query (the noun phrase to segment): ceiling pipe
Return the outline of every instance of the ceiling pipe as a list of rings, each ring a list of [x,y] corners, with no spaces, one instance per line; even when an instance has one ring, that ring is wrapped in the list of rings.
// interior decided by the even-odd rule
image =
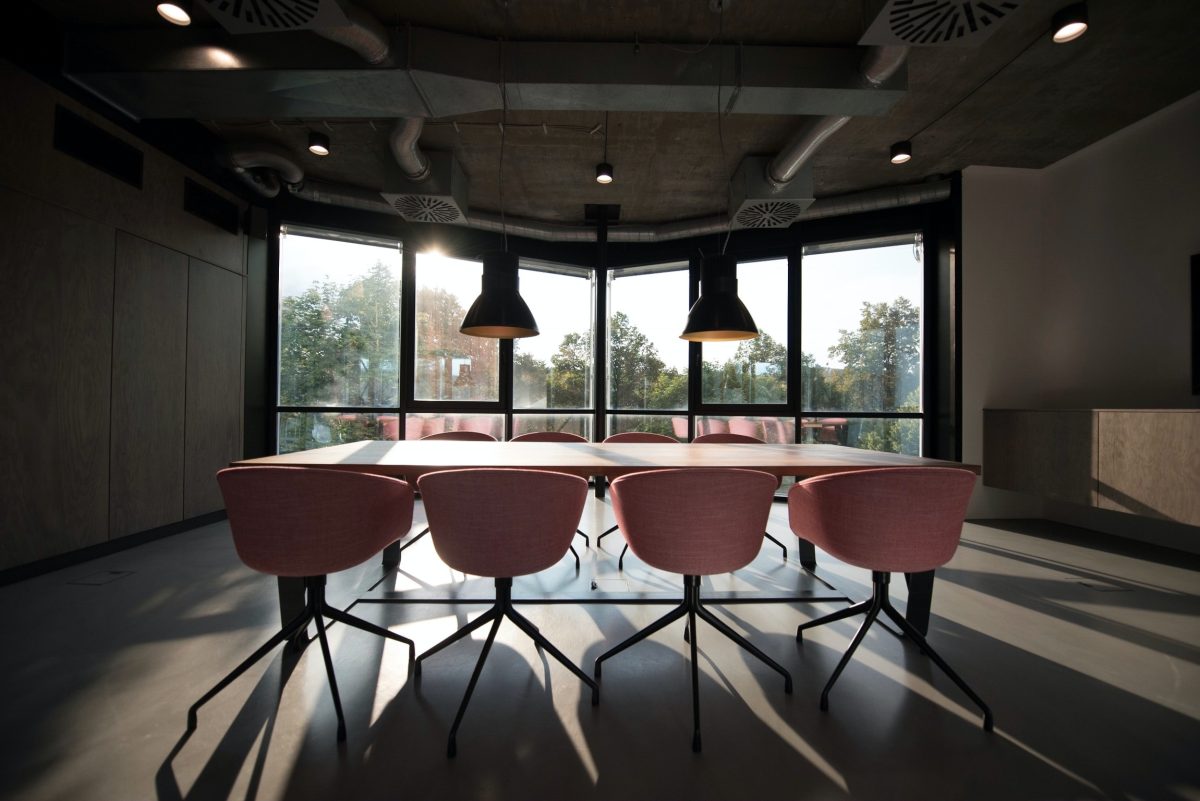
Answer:
[[[379,65],[387,61],[390,54],[390,36],[382,24],[369,13],[351,3],[341,0],[340,5],[349,23],[345,26],[312,28],[313,32],[329,40],[342,45],[354,51],[370,64]]]
[[[842,115],[826,115],[803,125],[788,144],[768,164],[764,175],[769,185],[778,190],[790,183],[826,140],[852,119]],[[860,67],[864,84],[879,89],[904,63],[910,49],[906,46],[878,46],[867,49]]]
[[[389,143],[394,158],[407,179],[414,182],[420,182],[429,178],[432,171],[430,162],[419,146],[419,139],[423,130],[425,119],[418,116],[398,119],[390,134]]]
[[[226,157],[230,166],[239,179],[260,195],[267,198],[274,198],[279,194],[282,182],[290,185],[300,183],[304,177],[303,171],[290,154],[273,144],[259,143],[243,143],[230,146],[226,153]]]

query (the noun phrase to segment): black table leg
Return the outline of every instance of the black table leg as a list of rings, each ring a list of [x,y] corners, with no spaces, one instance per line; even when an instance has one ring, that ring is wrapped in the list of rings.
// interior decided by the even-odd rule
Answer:
[[[594,476],[595,494],[596,499],[603,499],[605,496],[605,490],[607,483],[607,481],[604,476]]]
[[[798,551],[801,564],[805,569],[814,570],[817,565],[815,554],[815,546],[810,542],[802,538],[798,538]]]
[[[935,571],[931,570],[922,572],[905,574],[908,591],[908,598],[906,614],[906,620],[924,636],[928,631]]]
[[[296,619],[306,608],[306,599],[304,579],[299,577],[277,577],[281,623],[285,625],[289,622]],[[307,627],[303,627],[291,641],[289,647],[298,650],[303,649],[307,643]]]
[[[399,539],[383,549],[381,562],[384,569],[390,569],[399,565],[401,559],[400,554],[401,547]]]

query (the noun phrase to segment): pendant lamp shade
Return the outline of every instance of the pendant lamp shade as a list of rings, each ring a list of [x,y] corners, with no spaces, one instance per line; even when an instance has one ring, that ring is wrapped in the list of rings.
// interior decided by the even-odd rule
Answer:
[[[459,330],[466,335],[491,338],[521,338],[539,335],[536,322],[529,308],[518,292],[518,260],[515,254],[499,251],[485,254],[483,260],[482,291],[466,313]]]
[[[751,315],[737,295],[736,261],[732,256],[718,255],[705,258],[701,268],[700,296],[689,311],[686,326],[680,337],[685,340],[703,342],[734,341],[752,339],[758,336],[759,332]]]

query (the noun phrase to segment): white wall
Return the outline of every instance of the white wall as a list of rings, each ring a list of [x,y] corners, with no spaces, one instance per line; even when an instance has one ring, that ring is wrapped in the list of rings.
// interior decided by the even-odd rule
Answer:
[[[1199,92],[1042,170],[971,167],[963,174],[962,299],[963,459],[977,464],[982,459],[982,408],[1196,407],[1200,399],[1191,395],[1190,356],[1190,256],[1200,251],[1200,101]],[[1048,516],[1128,535],[1135,518],[1057,504],[981,486],[973,502],[971,516]]]

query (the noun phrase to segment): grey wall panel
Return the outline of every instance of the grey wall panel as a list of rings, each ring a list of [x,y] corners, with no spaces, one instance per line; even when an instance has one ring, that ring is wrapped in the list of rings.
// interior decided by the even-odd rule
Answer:
[[[1095,504],[1096,474],[1096,436],[1093,411],[1087,410],[1016,410],[984,409],[983,482],[986,486],[1034,494],[1089,506]]]
[[[40,200],[0,187],[0,319],[4,328],[0,341],[0,520],[0,569],[25,563],[105,541],[108,533],[108,488],[114,237],[113,229]]]
[[[221,509],[223,504],[215,479],[215,472],[242,455],[242,381],[243,277],[197,259],[190,259],[188,301],[186,421],[184,515],[191,517]]]
[[[1144,411],[1102,410],[1097,413],[1099,434],[1098,477],[1098,506],[1104,508],[1196,526],[1200,526],[1200,410],[1162,410]]]
[[[188,273],[188,256],[119,230],[116,236],[110,472],[110,536],[115,538],[183,519],[184,431]]]

